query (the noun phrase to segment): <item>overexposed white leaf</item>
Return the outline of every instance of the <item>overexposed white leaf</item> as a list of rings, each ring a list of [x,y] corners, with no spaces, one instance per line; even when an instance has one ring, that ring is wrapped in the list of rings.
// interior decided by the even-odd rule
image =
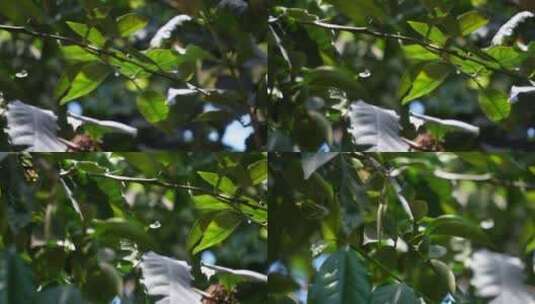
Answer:
[[[8,133],[11,144],[15,145],[26,146],[28,151],[33,152],[66,152],[67,146],[61,142],[57,136],[57,132],[59,128],[56,115],[52,111],[44,110],[34,106],[28,105],[18,100],[8,104],[8,109],[6,114],[7,120],[7,127],[6,132]]]
[[[441,119],[434,117],[417,113],[411,112],[410,114],[411,122],[417,129],[426,123],[434,123],[440,125],[449,129],[453,129],[459,131],[470,133],[475,135],[479,135],[480,129],[479,127],[457,120],[447,119]]]
[[[509,102],[512,104],[518,102],[519,98],[519,95],[524,94],[528,94],[535,93],[535,86],[512,86],[511,91],[510,89]]]
[[[405,152],[409,150],[409,146],[400,136],[401,127],[399,123],[399,116],[392,110],[388,110],[372,105],[368,104],[363,101],[359,101],[350,105],[349,117],[351,126],[348,131],[352,134],[355,145],[366,147],[366,152]]]
[[[301,163],[304,175],[305,180],[309,178],[316,170],[331,160],[340,153],[334,152],[318,152],[316,153],[304,153],[302,157]]]
[[[191,16],[185,15],[177,15],[160,28],[155,35],[151,40],[150,45],[151,48],[157,48],[161,47],[164,41],[169,39],[172,35],[173,31],[183,24],[192,20]]]
[[[142,280],[150,296],[160,297],[156,304],[200,304],[202,299],[203,292],[193,287],[192,284],[191,266],[185,261],[176,260],[168,257],[159,255],[153,252],[148,252],[143,255],[141,260],[140,267],[142,271]],[[209,278],[220,273],[230,274],[237,277],[238,280],[254,282],[267,283],[268,279],[266,275],[255,271],[240,269],[232,269],[216,265],[201,264],[201,272]]]
[[[132,127],[128,125],[114,121],[106,120],[100,120],[93,118],[76,114],[71,112],[67,112],[68,117],[67,118],[69,123],[73,128],[75,130],[83,124],[87,123],[99,126],[105,128],[109,129],[115,132],[127,134],[133,137],[137,136],[138,132],[137,128]]]
[[[148,252],[143,255],[140,265],[142,271],[143,283],[147,290],[148,295],[157,297],[161,297],[154,303],[159,304],[201,304],[202,295],[192,287],[192,281],[191,268],[187,262],[177,260],[164,256],[159,255],[153,252]]]
[[[181,88],[177,89],[173,88],[169,88],[168,90],[167,97],[167,104],[171,106],[176,104],[175,98],[181,96],[193,96],[198,94],[198,91],[193,88]]]
[[[527,11],[523,11],[515,15],[503,25],[500,28],[493,38],[491,44],[495,46],[504,44],[507,38],[513,36],[515,30],[519,25],[527,20],[527,19],[535,17],[534,13]]]
[[[470,266],[474,273],[470,283],[475,287],[477,296],[484,297],[493,298],[488,304],[535,304],[535,290],[533,286],[527,286],[524,282],[526,277],[523,271],[524,265],[520,259],[512,256],[496,253],[486,250],[478,250],[473,254]]]
[[[268,283],[268,277],[264,274],[257,272],[249,270],[241,269],[233,269],[216,265],[202,264],[201,271],[202,273],[207,274],[213,275],[216,273],[224,273],[233,275],[240,278],[241,280],[253,282]]]

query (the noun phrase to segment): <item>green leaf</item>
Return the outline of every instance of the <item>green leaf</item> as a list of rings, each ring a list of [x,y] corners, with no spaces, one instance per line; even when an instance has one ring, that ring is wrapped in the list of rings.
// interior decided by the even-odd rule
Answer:
[[[321,304],[325,303],[334,304],[368,304],[371,297],[371,288],[367,272],[361,262],[356,252],[348,248],[344,248],[337,251],[327,258],[320,268],[318,273],[315,274],[312,284],[309,290],[308,304]]]
[[[453,273],[448,265],[441,261],[435,259],[431,259],[430,262],[434,269],[436,273],[440,276],[441,280],[445,282],[446,283],[451,294],[455,294],[456,286],[456,279]]]
[[[367,17],[373,17],[382,20],[385,18],[385,14],[382,8],[377,4],[375,0],[362,0],[358,1],[336,0],[326,0],[325,2],[332,4],[339,12],[341,12],[350,18],[358,25],[363,25],[367,23]]]
[[[470,239],[479,242],[483,244],[488,244],[491,242],[485,232],[477,225],[473,223],[462,217],[455,215],[444,215],[433,219],[430,221],[426,229],[425,233],[431,236],[444,235],[460,237]]]
[[[119,34],[123,37],[127,37],[144,28],[148,24],[148,20],[146,17],[138,15],[134,13],[130,13],[117,18],[117,23]]]
[[[437,60],[441,58],[436,54],[432,52],[420,45],[416,44],[411,44],[413,45],[406,45],[402,46],[402,49],[405,55],[408,60],[417,61],[428,61]]]
[[[512,47],[502,46],[497,46],[484,50],[484,53],[488,54],[497,61],[497,64],[492,62],[490,64],[495,66],[497,68],[501,68],[512,69],[516,68],[527,58],[527,54],[522,52],[523,53],[519,52]]]
[[[9,248],[0,252],[0,303],[10,303],[17,304],[32,303],[32,299],[34,296],[34,288],[31,269],[28,267],[18,255],[15,248]]]
[[[498,90],[492,89],[488,89],[480,92],[479,97],[479,103],[482,110],[489,119],[495,122],[501,121],[509,117],[511,110],[511,105],[508,100],[508,96],[504,93]]]
[[[76,33],[85,40],[91,42],[97,46],[100,47],[104,46],[106,39],[99,30],[93,27],[90,27],[85,24],[76,22],[66,21],[67,25]]]
[[[12,21],[18,24],[22,25],[27,23],[30,18],[38,22],[42,22],[44,14],[42,14],[41,9],[31,0],[18,0],[16,1],[0,1],[0,13],[8,18]]]
[[[372,298],[370,304],[386,304],[384,303],[393,304],[419,304],[420,302],[417,297],[413,289],[403,283],[396,283],[378,287],[374,290],[372,294]]]
[[[470,34],[480,28],[486,25],[490,21],[486,17],[482,16],[478,11],[473,10],[460,15],[457,19],[459,23],[459,27],[463,36]]]
[[[143,225],[132,219],[116,218],[111,218],[104,220],[93,220],[93,226],[95,230],[95,238],[99,239],[104,242],[112,246],[119,246],[119,241],[122,239],[127,239],[133,241],[139,246],[146,248],[153,248],[157,246],[154,241],[145,230]]]
[[[220,213],[210,220],[210,221],[203,232],[202,238],[197,246],[196,245],[192,252],[194,255],[206,249],[214,246],[222,242],[230,236],[234,230],[238,227],[241,222],[241,216],[233,212],[225,212]]]
[[[265,182],[267,179],[267,158],[263,158],[263,159],[257,161],[249,165],[248,168],[249,175],[253,185],[256,185]]]
[[[178,67],[180,55],[173,51],[168,49],[153,49],[146,52],[145,55],[149,58],[155,63],[158,68],[164,71],[170,71],[175,69]]]
[[[214,187],[223,192],[232,195],[236,192],[237,188],[237,187],[232,180],[231,180],[227,177],[219,175],[218,173],[202,171],[200,171],[196,173],[198,173],[200,177]]]
[[[68,61],[77,61],[82,62],[95,61],[99,59],[99,57],[89,52],[85,49],[77,45],[70,45],[68,46],[64,46],[60,48],[63,55]]]
[[[408,21],[408,24],[418,33],[432,42],[439,44],[437,45],[442,45],[446,42],[447,38],[442,32],[441,30],[434,26],[430,26],[429,24],[422,22],[412,21]]]
[[[108,76],[111,71],[107,66],[102,64],[98,62],[91,62],[84,65],[76,75],[72,81],[66,95],[60,100],[60,104],[62,105],[72,100],[79,98],[88,94],[97,89]]]
[[[450,66],[445,64],[439,63],[429,63],[423,67],[417,75],[408,94],[402,99],[402,104],[406,104],[410,101],[429,94],[442,84],[448,76],[451,71]]]
[[[209,213],[224,210],[231,208],[228,204],[223,202],[212,195],[206,194],[201,195],[197,195],[193,197],[193,201],[196,209],[197,209],[202,213]]]
[[[138,109],[148,122],[155,124],[164,120],[168,117],[169,113],[169,108],[165,96],[157,92],[153,91],[147,91],[137,98],[137,105]]]
[[[275,12],[276,11],[278,15],[283,15],[293,19],[295,19],[299,21],[308,21],[308,22],[317,20],[320,18],[316,15],[314,15],[305,9],[299,8],[294,8],[280,7],[281,6],[273,8]]]

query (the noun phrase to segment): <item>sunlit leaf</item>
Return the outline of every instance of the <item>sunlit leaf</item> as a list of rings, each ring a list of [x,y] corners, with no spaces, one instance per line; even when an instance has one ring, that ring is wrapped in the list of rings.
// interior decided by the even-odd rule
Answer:
[[[486,25],[490,21],[482,15],[477,11],[469,11],[457,17],[462,35],[468,35],[480,28]]]
[[[222,242],[230,236],[234,230],[238,227],[241,222],[241,216],[233,212],[221,212],[212,218],[206,227],[204,231],[201,239],[197,245],[193,248],[192,252],[194,255],[206,249],[214,246]]]
[[[111,72],[110,68],[103,64],[96,62],[90,62],[83,66],[79,72],[75,75],[70,84],[70,86],[64,97],[60,100],[60,104],[64,104],[75,99],[82,97],[92,92],[100,86],[108,76]]]
[[[142,29],[147,25],[148,21],[146,17],[141,16],[134,13],[130,13],[119,17],[117,20],[117,24],[120,35],[124,37],[129,36]]]
[[[137,107],[141,114],[151,123],[157,123],[164,120],[168,117],[169,113],[169,108],[167,104],[165,96],[157,92],[153,91],[146,91],[139,96],[137,100]]]
[[[429,63],[422,68],[418,73],[412,84],[410,91],[407,94],[402,100],[402,104],[405,104],[413,100],[424,96],[429,94],[442,84],[448,76],[451,71],[451,69],[449,65],[438,63]]]
[[[511,105],[508,100],[508,96],[503,92],[498,90],[492,89],[488,89],[488,90],[480,92],[479,97],[479,103],[482,110],[489,119],[495,122],[501,121],[509,117],[511,110]]]

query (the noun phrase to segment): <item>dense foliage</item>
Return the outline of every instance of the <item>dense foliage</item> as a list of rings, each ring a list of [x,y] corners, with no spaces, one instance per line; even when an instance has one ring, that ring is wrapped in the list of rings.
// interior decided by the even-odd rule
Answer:
[[[532,1],[499,1],[473,0],[451,1],[419,0],[391,1],[369,0],[355,1],[321,0],[281,0],[271,10],[268,24],[269,32],[269,149],[273,151],[316,151],[321,148],[333,151],[368,151],[387,152],[412,151],[454,151],[510,149],[532,150],[535,136],[533,106],[535,67],[534,18]]]
[[[271,271],[269,277],[271,303],[404,303],[475,303],[512,304],[535,303],[535,158],[532,154],[428,153],[404,153],[360,154],[356,153],[286,154],[274,153],[269,162],[269,238],[268,255]]]
[[[266,270],[267,234],[267,210],[265,197],[267,188],[267,157],[263,154],[198,154],[173,153],[143,154],[139,153],[19,154],[4,154],[0,158],[0,303],[19,304],[36,303],[40,304],[95,303],[175,303],[179,304],[260,303],[265,301],[267,277],[263,274]]]
[[[8,134],[1,134],[0,149],[7,152],[23,148],[39,152],[62,151],[134,151],[150,149],[217,150],[261,150],[265,143],[267,41],[265,37],[267,14],[267,2],[263,0],[248,1],[236,0],[153,1],[137,0],[107,1],[83,0],[50,1],[42,0],[0,1],[0,92],[2,96],[2,116],[7,116]],[[16,120],[15,100],[49,111],[46,124]],[[16,137],[24,131],[24,136],[39,138],[44,136],[57,143],[36,147]]]

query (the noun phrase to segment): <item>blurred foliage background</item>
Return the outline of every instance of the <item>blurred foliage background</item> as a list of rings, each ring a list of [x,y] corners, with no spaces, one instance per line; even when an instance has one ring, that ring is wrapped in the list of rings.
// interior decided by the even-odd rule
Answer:
[[[358,100],[397,112],[401,116],[402,136],[425,146],[426,140],[439,141],[440,145],[430,145],[432,151],[507,150],[531,150],[534,146],[533,94],[521,96],[520,101],[512,104],[508,99],[512,85],[533,87],[534,67],[533,18],[529,18],[515,30],[515,34],[500,47],[491,51],[491,40],[501,26],[522,10],[533,10],[532,1],[480,1],[473,0],[451,1],[415,0],[391,1],[282,0],[276,2],[270,13],[269,30],[270,38],[269,85],[270,107],[270,151],[316,151],[321,148],[333,151],[353,151],[359,149],[352,144],[347,118],[349,104]],[[432,127],[425,127],[418,133],[409,121],[409,111],[445,119],[454,119],[480,127],[479,136],[450,131],[446,136]],[[407,40],[381,37],[382,33],[401,35],[465,54],[469,58],[481,58],[492,61],[512,71],[514,75],[488,70],[468,60],[456,59],[445,52],[432,53]],[[310,24],[316,21],[343,26],[367,27],[368,33],[357,33],[323,28]],[[433,67],[426,77],[416,78],[421,68],[432,61],[446,64]],[[504,111],[503,117],[493,117],[497,108],[489,109],[489,100]],[[412,85],[414,98],[403,100]],[[418,89],[426,94],[414,94]],[[380,33],[374,37],[370,32]]]
[[[532,303],[535,279],[534,263],[535,251],[535,157],[528,153],[502,153],[492,154],[470,153],[381,153],[377,154],[341,153],[274,153],[269,165],[269,228],[270,296],[273,303],[340,303],[351,301],[358,303],[422,303],[416,297],[422,297],[428,303]],[[494,252],[505,259],[498,258],[489,264],[479,263],[488,252]],[[382,289],[385,299],[379,296],[381,286],[395,287]],[[502,298],[488,302],[502,292]],[[512,272],[507,266],[520,265]]]
[[[261,150],[265,143],[265,79],[267,59],[266,25],[267,1],[261,0],[248,1],[240,0],[150,1],[138,0],[105,1],[89,0],[24,0],[20,1],[3,1],[0,5],[0,24],[7,26],[0,30],[0,91],[5,103],[16,100],[50,110],[59,115],[60,137],[78,143],[85,137],[92,141],[84,150],[125,151],[178,149],[191,150]],[[75,130],[67,124],[66,110],[99,119],[117,121],[138,128],[138,136],[134,138],[91,125]],[[58,40],[38,34],[29,36],[27,32],[53,34],[87,45],[80,47],[71,41]],[[21,148],[9,147],[6,137],[2,135],[0,142],[4,151]],[[155,72],[146,73],[125,60],[133,61]],[[83,79],[72,78],[81,70],[87,77]],[[94,63],[100,68],[83,69]],[[25,28],[16,30],[8,26],[17,26]]]
[[[12,304],[33,303],[108,303],[154,303],[141,283],[141,273],[138,266],[142,255],[150,251],[175,259],[187,261],[193,268],[194,286],[202,291],[219,284],[240,303],[260,303],[266,296],[265,284],[242,282],[232,277],[219,276],[207,278],[199,270],[202,263],[265,273],[267,269],[267,216],[265,196],[267,189],[267,158],[265,154],[155,153],[151,154],[133,153],[56,153],[52,154],[2,154],[0,185],[0,302]],[[70,298],[75,292],[83,294],[83,298]],[[61,291],[54,297],[54,290]]]

